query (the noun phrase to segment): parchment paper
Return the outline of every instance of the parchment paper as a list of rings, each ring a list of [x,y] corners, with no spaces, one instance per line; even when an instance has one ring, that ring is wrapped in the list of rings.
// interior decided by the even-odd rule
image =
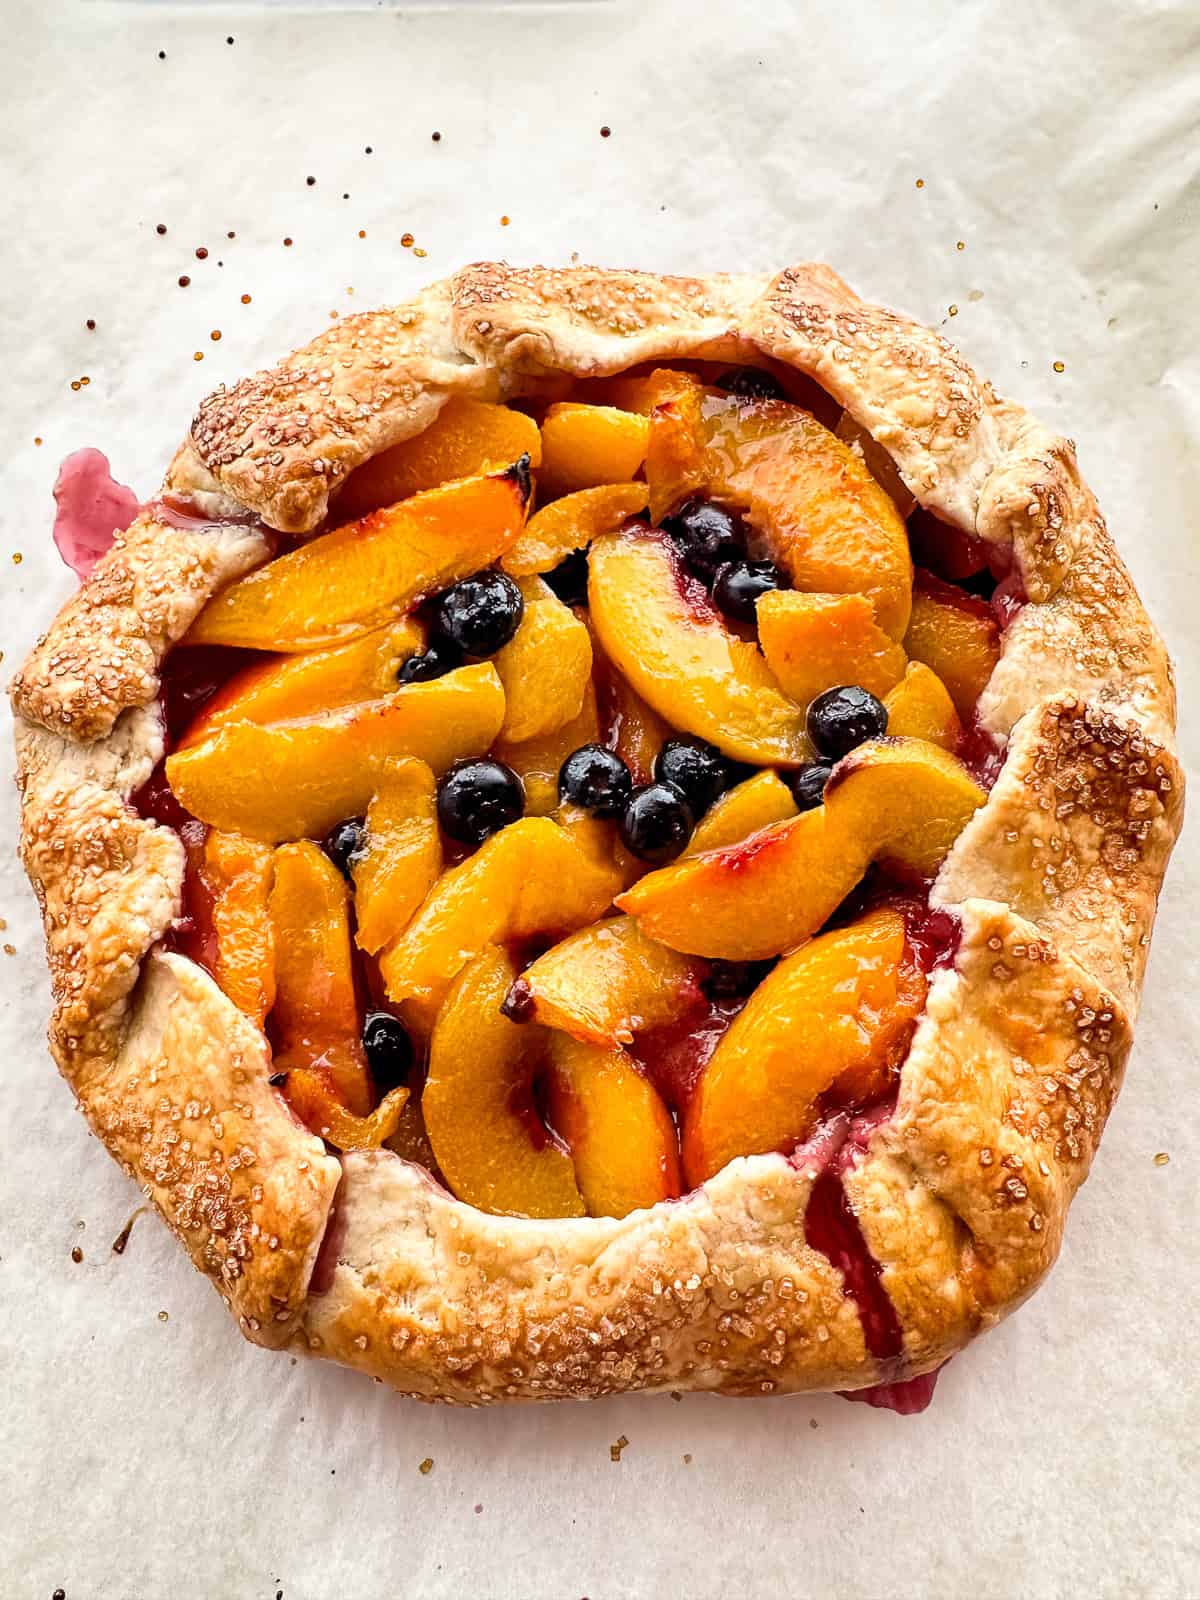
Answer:
[[[1196,309],[1199,26],[1194,4],[1097,5],[1088,0],[826,5],[629,3],[348,13],[5,0],[1,444],[6,471],[0,571],[0,636],[6,677],[72,585],[49,543],[51,481],[65,452],[93,443],[142,494],[152,491],[201,394],[303,343],[335,314],[403,297],[462,262],[488,256],[681,270],[766,269],[809,256],[831,260],[859,289],[942,323],[997,386],[1070,431],[1144,595],[1179,657],[1184,757],[1196,766],[1200,378]],[[2,861],[4,1078],[0,1180],[0,1591],[4,1596],[362,1600],[378,1597],[1065,1596],[1197,1596],[1196,1178],[1200,1040],[1195,918],[1200,886],[1194,825],[1167,884],[1130,1076],[1051,1281],[1022,1312],[948,1368],[931,1411],[909,1420],[829,1398],[754,1403],[664,1398],[478,1413],[420,1407],[339,1370],[251,1350],[155,1218],[141,1217],[122,1256],[109,1248],[140,1198],[86,1129],[44,1051],[47,987],[34,904],[7,846]]]

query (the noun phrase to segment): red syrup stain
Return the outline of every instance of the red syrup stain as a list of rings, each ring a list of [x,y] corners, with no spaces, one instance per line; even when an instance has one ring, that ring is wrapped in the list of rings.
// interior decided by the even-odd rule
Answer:
[[[955,754],[985,791],[990,792],[999,776],[1006,758],[1006,745],[994,734],[983,727],[976,712],[964,726],[955,746]]]
[[[919,1414],[927,1409],[932,1401],[939,1376],[947,1362],[930,1372],[913,1378],[884,1383],[853,1391],[837,1391],[840,1397],[848,1401],[859,1402],[878,1408],[887,1409],[904,1416]]]
[[[134,491],[112,478],[109,460],[97,449],[84,447],[63,460],[53,491],[57,507],[53,531],[54,542],[62,558],[81,581],[89,577],[99,559],[112,545],[115,535],[127,529],[139,513],[139,500]]]
[[[212,973],[216,955],[212,911],[213,895],[203,867],[208,828],[180,805],[167,781],[164,755],[143,787],[130,796],[130,804],[138,815],[173,830],[181,840],[185,854],[180,917],[163,938],[163,948],[187,955]],[[246,659],[246,653],[215,647],[179,647],[172,651],[162,667],[160,701],[164,716],[165,750],[168,754],[196,714]]]
[[[881,1266],[870,1253],[840,1176],[831,1165],[814,1182],[805,1216],[805,1238],[809,1246],[826,1256],[842,1274],[844,1292],[853,1300],[859,1313],[867,1349],[876,1360],[887,1363],[898,1362],[903,1352],[903,1335],[898,1316],[881,1282]]]
[[[522,1125],[533,1149],[539,1152],[551,1144],[561,1145],[551,1132],[538,1102],[540,1084],[531,1079],[513,1085],[507,1099],[507,1109]]]
[[[637,1034],[628,1049],[661,1097],[678,1119],[684,1116],[701,1074],[728,1028],[745,1003],[745,998],[711,1000],[697,990],[693,1001],[675,1021]]]

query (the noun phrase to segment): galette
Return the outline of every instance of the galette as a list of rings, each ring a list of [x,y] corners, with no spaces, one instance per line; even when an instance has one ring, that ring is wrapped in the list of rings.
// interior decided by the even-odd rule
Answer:
[[[256,1344],[328,1356],[423,1398],[475,1403],[659,1390],[762,1394],[837,1389],[906,1411],[927,1404],[938,1367],[1021,1302],[1048,1271],[1122,1079],[1161,880],[1182,817],[1171,666],[1077,468],[1074,446],[995,393],[939,334],[856,296],[826,266],[705,279],[480,263],[396,307],[345,319],[278,365],[210,396],[148,504],[116,489],[95,451],[72,458],[59,481],[59,541],[87,575],[14,680],[25,865],[43,908],[54,1001],[50,1049],[96,1134],[138,1182]]]

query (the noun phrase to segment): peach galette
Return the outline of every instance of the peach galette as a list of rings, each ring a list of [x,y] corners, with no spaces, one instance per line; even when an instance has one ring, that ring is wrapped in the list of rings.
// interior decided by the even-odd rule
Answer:
[[[1051,1263],[1121,1078],[1158,889],[1181,814],[1170,669],[1065,442],[995,395],[938,335],[856,298],[827,268],[799,267],[762,281],[476,266],[398,309],[348,319],[282,364],[205,401],[158,497],[140,508],[16,678],[25,862],[44,905],[55,1002],[51,1047],[98,1133],[145,1187],[256,1342],[330,1354],[416,1395],[471,1401],[688,1387],[744,1394],[839,1387],[908,1410],[927,1402],[938,1365],[1027,1294]],[[60,545],[72,510],[71,469],[60,482]],[[97,501],[94,452],[73,468]]]

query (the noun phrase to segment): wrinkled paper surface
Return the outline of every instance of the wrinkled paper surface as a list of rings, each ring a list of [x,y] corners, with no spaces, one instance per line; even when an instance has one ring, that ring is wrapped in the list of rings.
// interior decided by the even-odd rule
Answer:
[[[2,164],[5,514],[0,555],[0,637],[6,677],[72,586],[50,543],[51,487],[60,457],[85,443],[107,451],[117,477],[150,494],[202,394],[284,354],[342,313],[402,298],[461,263],[489,256],[676,270],[767,269],[807,257],[828,259],[859,289],[946,327],[995,384],[1071,434],[1139,585],[1178,657],[1185,757],[1196,766],[1200,595],[1200,372],[1197,365],[1199,24],[1194,6],[1005,0],[866,5],[607,3],[360,12],[9,1]],[[122,1256],[109,1248],[140,1197],[87,1131],[43,1046],[48,994],[35,906],[10,850],[0,866],[6,1040],[0,1178],[0,1452],[7,1474],[0,1528],[0,1589],[7,1596],[137,1600],[159,1595],[359,1600],[381,1597],[936,1596],[1179,1596],[1197,1593],[1196,1248],[1200,1010],[1195,919],[1200,887],[1194,824],[1167,884],[1130,1076],[1051,1281],[1024,1310],[950,1366],[928,1413],[907,1419],[826,1397],[757,1403],[669,1397],[476,1413],[421,1407],[349,1373],[250,1349],[156,1218],[141,1217]]]

